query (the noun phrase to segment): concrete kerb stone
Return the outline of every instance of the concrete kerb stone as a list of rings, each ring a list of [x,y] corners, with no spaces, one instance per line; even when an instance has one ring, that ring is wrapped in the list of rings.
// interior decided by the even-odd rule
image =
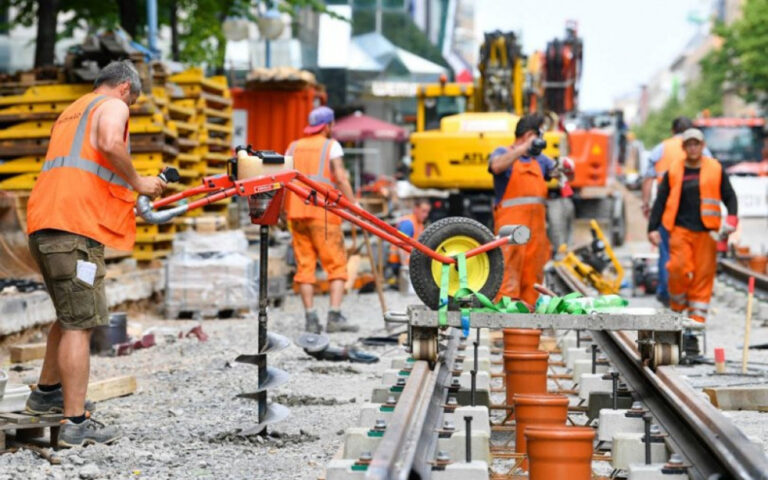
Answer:
[[[617,433],[612,439],[612,446],[611,463],[614,468],[622,470],[627,470],[630,464],[641,463],[645,463],[645,454],[644,433]],[[664,442],[653,442],[651,445],[651,463],[664,463],[668,457],[668,453]]]
[[[433,480],[489,480],[489,472],[488,463],[477,460],[468,463],[454,460],[454,462],[446,466],[445,470],[433,470],[432,475]]]
[[[644,433],[644,422],[642,417],[627,417],[628,409],[601,409],[599,417],[598,440],[607,442],[612,440],[614,436],[620,433]]]

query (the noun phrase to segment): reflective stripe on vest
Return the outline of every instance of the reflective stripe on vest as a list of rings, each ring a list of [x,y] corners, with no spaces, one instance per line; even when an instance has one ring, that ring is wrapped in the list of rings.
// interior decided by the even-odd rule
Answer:
[[[328,153],[329,151],[328,146],[332,139],[326,139],[322,146],[321,155],[319,166],[317,174],[313,175],[309,175],[309,178],[318,182],[331,185],[332,184],[330,180],[324,176],[324,171],[327,160]],[[293,141],[289,146],[288,151],[285,153],[290,156],[293,156],[297,141]]]
[[[708,157],[702,157],[699,172],[700,216],[705,229],[715,231],[720,228],[721,218],[721,210],[720,205],[721,201],[720,192],[723,172],[721,164],[715,159]],[[662,217],[662,223],[667,230],[671,231],[675,224],[680,203],[685,169],[685,160],[674,161],[668,170],[669,194]]]
[[[500,207],[510,207],[524,205],[534,204],[538,204],[545,205],[546,201],[543,197],[529,196],[524,197],[520,197],[504,200],[500,203]]]
[[[114,172],[107,168],[91,160],[82,158],[79,155],[82,149],[87,125],[90,112],[96,104],[106,97],[105,95],[100,95],[90,102],[84,111],[78,123],[73,141],[68,156],[61,156],[45,161],[40,172],[46,172],[55,168],[66,167],[79,169],[93,174],[105,181],[126,188],[131,188],[128,183]]]

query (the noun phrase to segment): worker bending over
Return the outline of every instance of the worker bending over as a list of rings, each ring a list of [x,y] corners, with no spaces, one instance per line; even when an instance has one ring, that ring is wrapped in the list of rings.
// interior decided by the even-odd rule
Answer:
[[[706,319],[716,271],[717,255],[716,241],[709,232],[720,232],[724,235],[732,233],[738,225],[737,199],[729,180],[721,165],[716,159],[703,155],[704,137],[700,130],[692,128],[684,132],[681,139],[686,156],[671,163],[659,186],[656,199],[650,215],[648,230],[651,243],[658,246],[662,240],[659,230],[663,226],[669,233],[670,258],[668,262],[670,306],[676,312],[687,312],[691,318],[703,323]],[[721,202],[726,205],[728,215],[725,222],[721,222]]]
[[[649,218],[653,185],[655,180],[658,189],[665,174],[673,162],[685,159],[686,154],[683,148],[682,133],[693,127],[692,121],[687,117],[682,116],[674,119],[672,123],[672,130],[673,136],[664,140],[652,150],[648,158],[648,165],[645,172],[642,187],[642,210],[645,217]],[[664,226],[660,225],[658,230],[661,240],[658,246],[659,251],[658,268],[658,282],[656,294],[658,301],[665,305],[669,304],[667,263],[669,259],[669,233]],[[703,154],[709,157],[713,156],[705,146]]]
[[[316,280],[315,272],[318,258],[327,275],[329,284],[330,306],[327,318],[326,330],[330,333],[342,331],[357,331],[359,327],[348,322],[341,312],[345,281],[347,277],[347,260],[340,217],[327,212],[323,207],[310,204],[289,191],[286,201],[285,210],[292,236],[292,242],[298,268],[293,280],[299,284],[299,291],[305,310],[305,330],[312,333],[322,333],[318,314],[314,306],[314,284]],[[322,105],[312,110],[309,115],[309,124],[304,131],[307,136],[291,143],[286,154],[293,157],[294,168],[317,182],[335,184],[348,200],[355,202],[354,196],[343,161],[343,149],[337,141],[330,138],[334,117],[333,110]]]
[[[110,443],[119,437],[118,431],[91,419],[85,407],[90,363],[90,337],[93,328],[109,323],[104,282],[105,270],[104,245],[120,250],[132,251],[135,237],[134,192],[153,197],[162,194],[164,183],[157,177],[140,177],[133,167],[128,147],[129,108],[140,94],[141,85],[138,73],[129,61],[109,63],[96,77],[94,91],[79,98],[62,112],[53,125],[45,162],[29,198],[27,216],[30,251],[39,267],[56,312],[56,320],[49,330],[45,356],[37,388],[28,399],[25,410],[37,414],[63,412],[64,419],[59,436],[59,445],[70,447],[87,443]]]
[[[421,234],[424,230],[424,225],[428,217],[431,210],[431,205],[428,199],[415,199],[411,213],[400,218],[396,223],[396,228],[406,237],[418,240]],[[401,266],[409,267],[410,254],[404,250],[391,245],[388,260],[388,267],[396,279],[399,274]]]
[[[512,147],[499,147],[492,154],[489,161],[489,171],[493,174],[495,197],[494,224],[496,234],[504,225],[517,224],[529,226],[531,233],[530,240],[524,245],[506,245],[502,247],[504,258],[504,275],[498,297],[506,296],[523,300],[531,306],[535,305],[538,295],[533,285],[543,281],[543,270],[551,252],[546,227],[547,181],[557,173],[555,163],[538,148],[533,148],[535,140],[540,137],[540,129],[543,123],[543,117],[538,114],[530,114],[522,117],[516,125],[515,134],[516,139]]]

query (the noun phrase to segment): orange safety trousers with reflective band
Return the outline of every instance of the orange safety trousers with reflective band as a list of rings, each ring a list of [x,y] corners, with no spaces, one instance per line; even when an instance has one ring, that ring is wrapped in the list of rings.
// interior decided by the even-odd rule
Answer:
[[[424,230],[424,224],[418,221],[414,214],[409,214],[399,218],[396,224],[399,225],[402,221],[410,220],[414,227],[414,232],[411,238],[418,239]],[[401,257],[399,249],[397,247],[391,246],[388,261],[390,263],[401,263],[404,265],[408,265],[410,255],[408,254]]]
[[[512,173],[501,201],[494,210],[494,221],[496,234],[503,225],[518,224],[529,226],[531,233],[530,239],[526,245],[505,245],[501,247],[504,255],[504,274],[502,284],[496,300],[504,296],[521,299],[533,306],[539,295],[534,288],[534,284],[543,282],[543,269],[550,256],[550,244],[546,231],[546,204],[547,186],[540,165],[535,159],[525,163],[518,160],[513,164]]]
[[[721,223],[721,196],[722,166],[718,161],[709,157],[702,157],[699,176],[700,206],[701,221],[708,230],[719,230]],[[668,174],[670,191],[662,218],[662,224],[669,232],[673,229],[680,204],[685,164],[684,159],[673,163],[670,167]]]
[[[663,179],[664,174],[667,172],[672,164],[679,160],[684,160],[686,157],[686,153],[683,148],[682,137],[674,136],[663,141],[662,153],[661,157],[654,166],[656,173],[657,184],[660,184]]]
[[[293,142],[289,147],[287,154],[293,156],[294,169],[308,176],[313,180],[330,185],[332,180],[329,155],[333,140],[329,139],[322,135],[314,135]],[[321,219],[330,224],[341,225],[341,218],[332,213],[328,213],[323,207],[306,202],[292,192],[288,192],[285,207],[288,220],[311,219]]]
[[[45,162],[30,195],[27,210],[27,234],[46,229],[54,229],[82,235],[119,250],[132,250],[136,232],[134,212],[135,195],[126,181],[116,174],[108,160],[91,143],[90,136],[93,112],[110,97],[91,93],[78,99],[61,113],[53,127]],[[127,140],[127,123],[125,133]]]
[[[671,309],[677,312],[687,312],[691,318],[701,322],[705,321],[713,288],[717,264],[717,252],[716,241],[710,236],[709,232],[695,232],[675,225],[670,231],[670,259],[666,265],[669,273],[668,284]]]

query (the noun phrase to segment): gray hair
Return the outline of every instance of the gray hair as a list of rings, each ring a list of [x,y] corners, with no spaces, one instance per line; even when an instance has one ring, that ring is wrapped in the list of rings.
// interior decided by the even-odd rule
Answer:
[[[141,92],[141,81],[138,72],[132,63],[128,60],[113,61],[103,68],[99,73],[94,82],[94,88],[98,88],[102,85],[106,85],[111,87],[115,87],[126,82],[130,82],[130,89],[132,94],[137,95]]]

